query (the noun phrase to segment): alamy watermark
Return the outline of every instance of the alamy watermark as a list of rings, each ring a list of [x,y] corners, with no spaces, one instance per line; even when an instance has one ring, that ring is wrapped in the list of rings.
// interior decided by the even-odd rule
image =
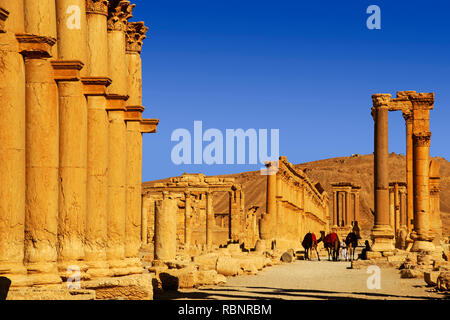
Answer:
[[[194,121],[193,134],[188,129],[182,128],[178,128],[171,133],[171,142],[179,142],[172,148],[171,155],[171,159],[173,163],[177,165],[184,164],[205,164],[209,165],[218,164],[264,164],[268,161],[277,161],[279,157],[279,129],[270,129],[270,154],[268,154],[269,145],[268,141],[269,137],[268,129],[258,129],[250,128],[244,131],[244,129],[226,129],[224,134],[220,129],[212,128],[203,131],[203,121]],[[207,142],[206,146],[203,142]]]
[[[366,13],[371,15],[367,18],[366,25],[369,30],[377,29],[381,29],[381,10],[379,6],[375,5],[371,5],[367,8]]]
[[[370,265],[369,267],[368,265],[366,272],[368,274],[372,274],[367,278],[366,285],[367,283],[367,288],[371,290],[377,289],[381,289],[381,268],[375,265]]]

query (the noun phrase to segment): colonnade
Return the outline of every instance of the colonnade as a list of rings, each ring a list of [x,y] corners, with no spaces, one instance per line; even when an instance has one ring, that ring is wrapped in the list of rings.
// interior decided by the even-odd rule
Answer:
[[[146,30],[142,23],[128,22],[133,6],[129,1],[81,0],[0,0],[0,31],[0,95],[4,108],[0,122],[0,181],[0,233],[5,236],[0,237],[0,274],[12,278],[12,286],[51,284],[57,284],[68,277],[68,266],[78,266],[83,279],[141,273],[143,269],[139,262],[141,196],[142,132],[156,132],[157,119],[142,119],[142,111],[140,51]]]
[[[394,247],[393,241],[394,233],[390,220],[388,169],[388,111],[402,111],[406,125],[406,187],[407,197],[406,201],[407,217],[406,225],[411,232],[410,236],[413,241],[412,251],[433,251],[435,247],[432,241],[436,235],[436,231],[430,221],[430,181],[430,158],[429,153],[431,133],[429,126],[429,110],[433,109],[434,99],[434,93],[418,93],[414,91],[403,91],[397,93],[397,98],[391,99],[391,94],[376,94],[372,96],[373,103],[372,114],[375,124],[374,183],[375,187],[375,222],[372,231],[373,244],[372,251],[393,251]],[[436,212],[435,217],[439,216]]]

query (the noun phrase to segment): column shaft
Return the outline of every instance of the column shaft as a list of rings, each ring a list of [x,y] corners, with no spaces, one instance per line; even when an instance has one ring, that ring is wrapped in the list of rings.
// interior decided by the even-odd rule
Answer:
[[[390,225],[389,204],[388,157],[388,106],[390,99],[390,94],[378,94],[372,96],[374,105],[373,112],[375,124],[374,155],[374,185],[375,213],[374,226],[372,230],[372,236],[374,243],[371,249],[374,251],[390,251],[394,250],[393,240],[394,235]]]
[[[86,70],[90,77],[83,79],[87,93],[87,172],[86,210],[87,214],[86,225],[85,259],[88,266],[88,271],[91,277],[102,277],[110,275],[106,252],[107,242],[108,185],[109,149],[109,121],[107,111],[106,87],[112,82],[108,77],[108,64],[107,15],[108,11],[106,1],[98,1],[86,0],[87,40],[87,63]]]
[[[5,33],[0,33],[0,64],[2,68],[0,74],[0,94],[2,105],[2,113],[0,119],[0,217],[0,272],[0,276],[6,276],[12,281],[11,286],[27,285],[26,270],[23,264],[24,254],[25,195],[25,70],[23,58],[19,53],[19,47],[14,33],[23,33],[24,24],[23,15],[23,1],[0,0],[0,8],[7,10],[9,14],[5,22]]]

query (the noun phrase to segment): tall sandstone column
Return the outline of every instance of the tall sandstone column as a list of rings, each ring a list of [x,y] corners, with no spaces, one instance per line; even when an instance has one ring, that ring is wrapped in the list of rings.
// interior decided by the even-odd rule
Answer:
[[[108,97],[107,107],[109,122],[109,155],[108,178],[108,238],[107,257],[113,274],[117,276],[129,274],[128,264],[125,258],[126,206],[126,180],[127,176],[126,163],[126,138],[127,132],[125,118],[128,83],[125,38],[127,19],[131,17],[131,12],[134,5],[130,5],[129,1],[110,1],[108,12],[108,50],[109,74],[112,82],[108,89]]]
[[[434,237],[433,242],[437,248],[439,247],[442,236],[442,222],[440,216],[440,163],[435,160],[431,160],[430,163],[429,189],[430,191],[430,223],[432,232]]]
[[[213,233],[214,221],[213,200],[213,193],[207,190],[206,195],[206,245],[208,250],[210,250],[212,246],[213,242]]]
[[[431,134],[429,130],[429,110],[433,108],[434,100],[434,93],[421,93],[411,92],[408,97],[412,103],[413,129],[413,170],[414,176],[413,180],[414,188],[414,229],[410,236],[414,241],[411,251],[432,251],[436,248],[432,242],[433,238],[430,222],[430,204],[429,181],[429,153]]]
[[[106,250],[107,244],[108,180],[107,180],[109,148],[108,131],[109,122],[106,107],[107,103],[106,96],[106,91],[111,82],[108,76],[108,51],[107,28],[108,0],[86,0],[87,38],[87,65],[88,75],[82,78],[87,102],[87,174],[86,209],[87,213],[86,222],[85,260],[88,266],[88,272],[91,277],[104,277],[110,275],[109,266],[107,262]]]
[[[394,250],[394,245],[393,240],[394,236],[389,219],[389,191],[388,168],[388,106],[391,94],[376,94],[372,96],[373,104],[373,113],[375,124],[374,145],[374,178],[375,220],[371,235],[374,242],[371,248],[372,251],[381,252]]]
[[[127,85],[129,98],[126,103],[127,112],[126,117],[127,136],[126,140],[127,144],[127,161],[126,196],[127,202],[125,254],[129,267],[132,268],[133,273],[141,273],[143,269],[139,257],[139,249],[141,244],[139,231],[141,227],[141,196],[142,174],[142,150],[143,146],[141,128],[142,113],[145,109],[142,105],[142,68],[140,55],[143,41],[148,28],[144,26],[144,22],[128,22],[126,33],[126,54],[128,81]]]
[[[56,263],[57,259],[58,187],[59,145],[59,126],[58,97],[57,86],[54,80],[53,69],[50,61],[52,57],[57,57],[56,42],[56,21],[55,2],[50,0],[35,1],[29,0],[24,0],[25,35],[18,35],[18,39],[21,44],[21,52],[24,57],[25,65],[26,89],[26,176],[25,241],[24,261],[30,278],[35,285],[44,284],[60,283],[61,279],[58,275]]]
[[[58,229],[58,268],[61,275],[65,278],[68,266],[77,265],[84,273],[86,266],[78,261],[84,260],[84,245],[86,221],[86,185],[87,143],[87,104],[79,72],[84,73],[84,64],[86,60],[87,43],[86,36],[87,30],[85,4],[85,0],[56,0],[58,47],[58,60],[52,62],[55,72],[55,78],[58,84],[59,96],[59,128],[60,132],[59,141],[59,206]]]
[[[192,198],[191,194],[188,190],[186,193],[185,191],[185,236],[184,234],[185,244],[186,248],[189,248],[191,244],[192,226],[191,227],[192,209]]]
[[[278,167],[275,161],[266,163],[267,182],[266,193],[266,213],[263,214],[260,221],[260,231],[261,239],[270,241],[273,240],[276,221],[277,207],[276,208],[277,182],[277,169]],[[270,248],[267,243],[265,247]]]
[[[168,192],[164,191],[163,194],[163,200],[157,200],[155,210],[155,260],[171,260],[175,259],[176,251],[176,223],[177,217],[176,213],[178,208],[177,204],[177,200],[172,197]]]
[[[19,54],[19,44],[14,34],[20,34],[24,32],[23,1],[0,0],[0,100],[2,104],[2,112],[0,120],[0,220],[0,276],[8,277],[12,282],[11,286],[21,286],[30,284],[26,276],[26,269],[23,264],[24,254],[25,195],[25,70],[23,57]]]
[[[413,128],[412,115],[411,111],[407,111],[402,113],[405,120],[406,132],[406,172],[407,194],[407,210],[407,219],[406,224],[409,232],[412,231],[413,225],[411,222],[414,217],[414,198],[413,175],[413,138],[412,140]]]

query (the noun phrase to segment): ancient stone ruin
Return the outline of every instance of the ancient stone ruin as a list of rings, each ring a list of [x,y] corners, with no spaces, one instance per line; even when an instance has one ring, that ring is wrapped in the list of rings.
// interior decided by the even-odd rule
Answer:
[[[332,230],[341,236],[339,238],[344,238],[348,233],[352,231],[354,226],[358,224],[360,211],[360,203],[359,194],[361,186],[348,182],[341,182],[337,183],[332,183],[333,203]]]
[[[0,275],[12,280],[9,298],[39,299],[44,298],[119,298],[125,294],[130,298],[152,298],[151,276],[144,271],[138,255],[140,244],[142,141],[142,133],[156,132],[158,119],[142,119],[141,67],[140,52],[147,29],[142,22],[130,22],[134,5],[127,1],[109,0],[0,0],[0,96],[3,108],[0,120],[0,181]],[[73,277],[82,279],[81,292],[71,296],[64,281]]]

